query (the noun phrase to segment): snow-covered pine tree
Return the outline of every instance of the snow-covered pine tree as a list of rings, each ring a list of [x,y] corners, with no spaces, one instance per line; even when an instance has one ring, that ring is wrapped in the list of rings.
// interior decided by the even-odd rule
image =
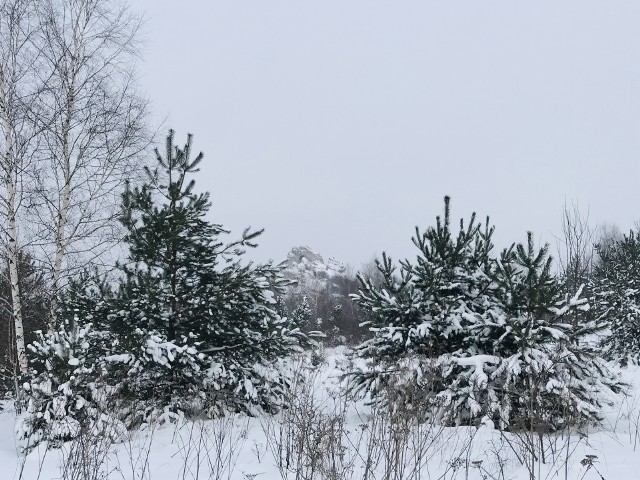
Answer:
[[[203,157],[202,152],[191,161],[191,135],[183,149],[173,145],[174,133],[170,130],[164,157],[156,150],[157,168],[147,169],[148,179],[144,185],[126,191],[123,197],[122,222],[127,232],[125,240],[129,247],[129,258],[121,267],[125,275],[111,317],[111,328],[118,335],[121,352],[108,359],[115,364],[123,364],[131,375],[127,382],[133,396],[150,400],[159,407],[171,406],[185,410],[207,408],[250,409],[257,405],[267,408],[277,406],[284,379],[277,371],[278,362],[307,342],[304,334],[276,312],[276,295],[281,293],[285,281],[275,266],[246,264],[240,262],[245,247],[255,247],[254,239],[263,231],[245,230],[240,240],[226,244],[220,238],[228,232],[220,225],[210,223],[205,217],[211,206],[208,193],[194,193],[195,182],[187,177],[196,172]]]
[[[313,314],[308,302],[307,296],[303,296],[301,301],[291,313],[292,324],[304,331],[309,332],[310,321],[311,321]]]
[[[494,307],[492,275],[493,264],[489,255],[492,248],[491,237],[494,230],[487,219],[484,225],[476,221],[474,213],[467,224],[461,219],[457,230],[451,226],[449,197],[445,197],[444,218],[437,217],[435,226],[421,232],[418,227],[412,241],[419,251],[415,265],[406,260],[397,268],[385,253],[376,264],[383,280],[379,287],[360,275],[361,291],[351,297],[372,319],[366,323],[375,336],[360,345],[356,350],[358,355],[375,361],[378,365],[375,369],[354,373],[350,387],[355,391],[367,391],[375,396],[387,388],[388,376],[397,375],[397,369],[390,367],[400,359],[408,357],[422,358],[425,364],[413,370],[414,380],[424,388],[439,390],[445,387],[432,375],[436,364],[443,355],[456,356],[475,354],[485,351],[487,347],[469,338],[473,326]]]
[[[450,231],[449,200],[445,199],[445,220],[436,219],[436,226],[416,235],[414,242],[420,251],[415,265],[407,261],[401,262],[399,272],[386,255],[378,265],[385,282],[378,288],[361,279],[362,289],[353,299],[374,318],[370,325],[375,337],[359,346],[357,353],[373,361],[366,369],[349,374],[353,391],[368,392],[375,400],[391,393],[394,401],[407,401],[400,392],[406,391],[426,402],[430,412],[447,424],[488,423],[504,428],[543,427],[549,429],[561,428],[569,422],[596,421],[605,395],[620,390],[621,384],[598,357],[587,338],[603,328],[603,322],[573,323],[568,317],[589,307],[578,291],[572,298],[562,294],[560,281],[550,273],[551,261],[546,247],[536,251],[530,234],[526,246],[521,244],[504,251],[499,259],[491,256],[491,227],[476,224],[473,217],[466,228],[462,221],[456,236]]]
[[[490,352],[496,359],[495,364],[486,369],[488,417],[502,428],[533,428],[537,431],[557,430],[568,425],[600,421],[602,405],[615,393],[623,389],[623,384],[601,359],[593,338],[605,328],[604,322],[584,320],[584,312],[590,309],[586,298],[581,298],[582,287],[571,295],[565,293],[561,279],[551,273],[552,259],[548,253],[548,244],[539,249],[535,248],[532,235],[529,231],[526,244],[515,245],[501,253],[494,276],[500,314],[493,316],[492,321],[474,328],[478,335],[488,340],[494,346]]]
[[[602,341],[606,357],[625,365],[629,362],[640,364],[640,241],[639,234],[632,231],[627,236],[604,245],[598,245],[596,249],[599,257],[590,286],[592,291],[593,316],[606,322],[611,334],[604,336]]]

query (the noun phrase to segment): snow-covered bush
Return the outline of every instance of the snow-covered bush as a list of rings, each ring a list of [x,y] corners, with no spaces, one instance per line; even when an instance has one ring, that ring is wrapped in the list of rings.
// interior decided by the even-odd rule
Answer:
[[[181,411],[189,412],[198,406],[199,392],[205,355],[197,351],[197,346],[185,342],[169,342],[161,333],[134,328],[126,337],[116,336],[116,347],[102,359],[107,383],[117,386],[117,393],[119,414],[130,429],[142,423],[154,420],[166,410],[177,414]]]
[[[420,252],[415,265],[405,260],[398,270],[385,254],[378,266],[385,282],[378,288],[361,278],[362,289],[353,299],[374,318],[369,327],[375,336],[358,347],[357,354],[371,360],[370,367],[348,374],[350,390],[371,395],[374,400],[387,394],[389,384],[403,384],[429,393],[430,413],[447,424],[491,424],[501,428],[535,427],[550,430],[561,428],[567,424],[599,420],[601,407],[607,395],[623,387],[599,357],[588,337],[606,328],[603,322],[575,322],[575,315],[589,307],[578,291],[574,297],[563,296],[559,280],[550,273],[551,260],[545,247],[536,251],[530,234],[526,245],[520,244],[502,252],[499,259],[491,255],[493,227],[475,222],[474,216],[466,227],[462,220],[456,236],[450,229],[449,202],[446,198],[444,219],[438,218],[435,226],[422,233],[418,230],[413,240]]]
[[[91,323],[83,325],[63,323],[57,331],[39,334],[39,340],[29,345],[34,370],[29,379],[23,384],[27,401],[25,411],[20,420],[17,431],[18,437],[24,449],[28,449],[45,439],[55,446],[76,437],[84,430],[97,434],[110,436],[115,439],[127,431],[124,425],[115,415],[111,407],[111,391],[102,385],[103,369],[96,345],[104,342],[104,332],[93,331]]]

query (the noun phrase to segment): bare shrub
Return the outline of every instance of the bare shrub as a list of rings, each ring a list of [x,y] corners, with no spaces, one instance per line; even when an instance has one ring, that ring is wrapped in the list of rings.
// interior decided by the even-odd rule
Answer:
[[[427,393],[417,389],[413,391],[402,390],[391,384],[386,385],[389,391],[384,397],[387,401],[359,408],[356,400],[351,396],[336,392],[322,391],[323,386],[316,370],[312,370],[301,360],[296,367],[296,372],[288,394],[288,408],[276,416],[263,419],[262,425],[268,449],[273,456],[281,478],[298,480],[319,479],[335,480],[347,478],[369,480],[419,480],[427,475],[427,465],[433,455],[446,441],[446,432],[453,436],[454,431],[435,423],[429,415],[423,415]],[[348,420],[353,416],[360,420],[355,425]]]
[[[147,423],[142,429],[137,432],[130,432],[126,439],[122,442],[120,450],[124,450],[122,454],[118,451],[115,452],[115,456],[116,470],[123,480],[151,480],[150,461],[150,456],[151,446],[154,436],[156,425],[155,423]]]
[[[309,368],[304,357],[300,357],[296,362],[291,384],[286,394],[285,402],[286,408],[275,416],[262,419],[262,427],[266,437],[267,447],[274,459],[278,470],[282,479],[293,478],[297,480],[308,480],[317,478],[336,479],[349,478],[353,470],[353,463],[349,455],[349,443],[347,439],[346,412],[348,403],[340,395],[333,395],[323,399],[319,391],[321,387],[317,372]]]
[[[426,410],[431,403],[431,393],[417,388],[400,388],[391,381],[386,387],[385,400],[372,406],[371,412],[362,427],[366,434],[355,447],[355,452],[362,452],[362,478],[374,480],[420,480],[428,470],[426,466],[438,449],[448,442],[454,433],[454,429],[448,429],[435,421],[433,415],[429,415]]]
[[[616,419],[612,427],[613,432],[621,437],[626,439],[635,452],[640,445],[640,395],[626,395],[621,398],[620,405]]]
[[[61,471],[63,480],[100,480],[107,479],[110,473],[108,463],[108,459],[113,442],[111,436],[98,433],[86,428],[82,428],[80,433],[74,440],[63,445],[61,449],[62,457],[62,462]]]
[[[541,480],[551,478],[568,478],[569,464],[583,437],[582,431],[588,424],[583,421],[576,406],[571,403],[558,403],[555,411],[551,409],[549,404],[541,405],[534,398],[547,390],[547,375],[530,372],[527,378],[528,389],[531,393],[529,403],[526,408],[527,415],[516,418],[510,426],[509,432],[501,431],[501,440],[515,456],[519,464],[525,467],[530,480]],[[556,430],[549,418],[561,418],[564,425],[564,429]]]
[[[230,479],[234,473],[239,454],[247,438],[248,420],[232,414],[221,418],[208,421],[198,420],[178,425],[174,433],[174,442],[178,447],[177,454],[182,461],[178,478],[182,480],[190,479],[195,480],[203,478],[214,480]]]
[[[570,205],[565,201],[562,214],[562,235],[557,239],[557,245],[560,273],[564,279],[567,290],[574,293],[580,286],[588,281],[593,269],[595,257],[594,245],[596,241],[596,229],[592,227],[589,217],[589,211],[582,213],[577,202],[573,201]]]

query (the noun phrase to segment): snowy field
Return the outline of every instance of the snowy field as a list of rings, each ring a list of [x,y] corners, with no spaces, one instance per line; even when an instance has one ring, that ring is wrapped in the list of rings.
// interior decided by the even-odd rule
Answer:
[[[418,424],[402,413],[384,414],[372,410],[361,401],[347,400],[341,394],[339,376],[349,365],[343,349],[326,350],[318,365],[300,364],[299,370],[305,382],[294,386],[291,402],[296,406],[274,417],[231,417],[214,421],[187,421],[176,419],[132,433],[125,441],[113,444],[103,439],[84,439],[48,451],[43,444],[25,457],[19,453],[14,437],[16,417],[8,404],[0,415],[0,479],[119,479],[144,480],[223,479],[228,480],[323,479],[375,480],[428,479],[438,480],[471,479],[525,480],[536,479],[632,480],[640,478],[640,394],[636,385],[640,380],[640,369],[634,367],[622,371],[625,380],[632,384],[629,396],[617,398],[608,410],[602,427],[589,431],[555,435],[535,432],[531,434],[505,434],[487,427],[442,428],[436,425]]]

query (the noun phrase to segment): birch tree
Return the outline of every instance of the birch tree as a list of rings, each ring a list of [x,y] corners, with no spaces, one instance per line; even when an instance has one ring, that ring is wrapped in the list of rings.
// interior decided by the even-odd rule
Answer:
[[[21,248],[19,230],[19,219],[24,202],[27,198],[24,179],[32,165],[34,146],[37,136],[37,130],[29,116],[29,105],[33,103],[38,90],[35,82],[34,71],[37,57],[33,42],[37,24],[36,19],[35,2],[28,0],[0,0],[0,125],[2,132],[0,139],[0,173],[2,180],[0,199],[3,219],[2,225],[3,247],[8,263],[12,316],[14,324],[17,364],[19,373],[24,374],[27,370],[27,359],[25,349],[22,307],[18,267]]]
[[[126,180],[130,180],[139,172],[138,155],[149,143],[146,127],[147,102],[138,94],[134,75],[138,48],[139,19],[124,6],[110,0],[45,0],[40,3],[40,52],[44,66],[41,70],[46,87],[36,115],[43,130],[40,167],[36,178],[38,207],[35,211],[36,236],[49,265],[53,295],[51,303],[51,325],[55,324],[57,304],[55,294],[75,268],[103,258],[117,242],[117,216],[120,196]]]

